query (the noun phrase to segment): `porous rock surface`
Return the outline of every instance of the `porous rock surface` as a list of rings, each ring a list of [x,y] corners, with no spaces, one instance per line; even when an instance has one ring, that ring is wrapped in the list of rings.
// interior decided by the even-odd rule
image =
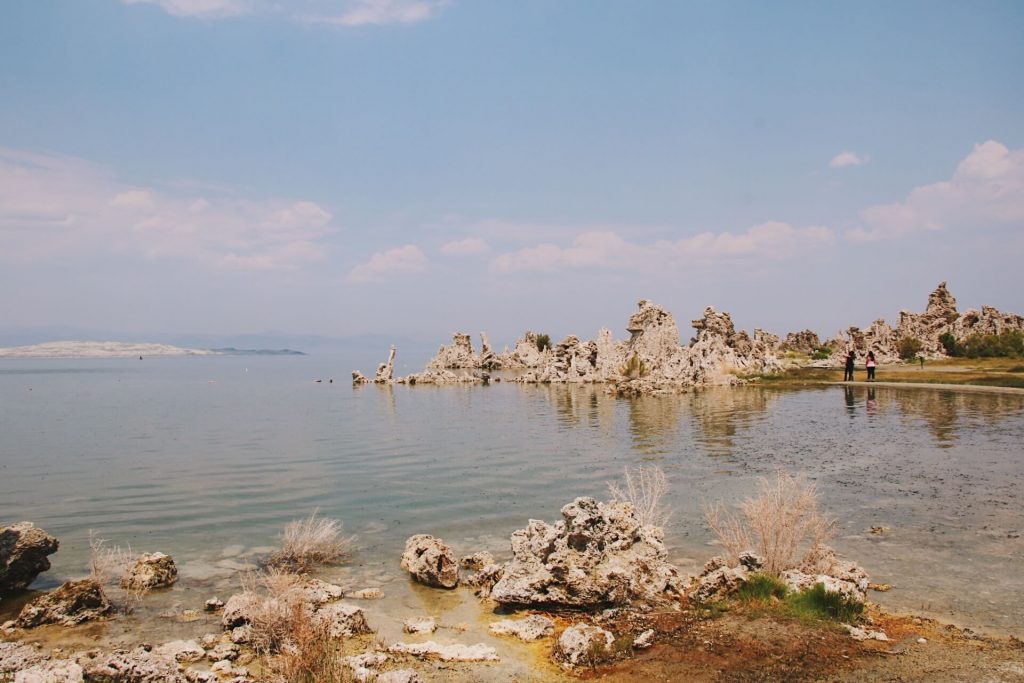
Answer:
[[[65,583],[50,593],[38,597],[23,608],[16,622],[17,627],[30,628],[45,624],[58,624],[70,626],[89,620],[101,618],[111,612],[111,606],[107,599],[101,586],[90,578]]]
[[[498,657],[495,649],[482,643],[467,645],[459,643],[443,644],[442,645],[432,640],[421,643],[408,643],[398,642],[388,647],[388,652],[396,654],[406,654],[419,657],[439,659],[443,661],[459,661],[463,662],[486,661],[498,661]]]
[[[556,661],[560,662],[564,668],[573,668],[584,665],[593,665],[610,659],[612,654],[611,647],[614,641],[613,634],[597,626],[585,623],[573,625],[565,629],[558,639],[552,653]]]
[[[172,557],[161,552],[140,555],[133,565],[124,575],[121,580],[121,586],[127,589],[138,590],[170,586],[177,580],[177,567]]]
[[[25,520],[0,529],[0,597],[28,588],[38,575],[51,567],[48,556],[56,552],[59,546],[58,540]]]
[[[0,641],[0,680],[6,675],[10,675],[46,661],[50,657],[39,649],[30,645],[14,642],[8,642]]]
[[[546,616],[535,614],[524,618],[515,620],[502,620],[491,624],[489,628],[492,633],[499,635],[511,635],[528,642],[534,641],[553,634],[555,627],[554,621]]]
[[[78,660],[88,680],[113,681],[120,683],[185,683],[187,679],[180,673],[177,663],[172,657],[148,651],[141,646],[132,650],[120,650],[110,653],[87,655]]]
[[[587,607],[638,602],[655,602],[678,594],[678,572],[668,561],[661,528],[641,525],[629,503],[604,503],[582,496],[561,509],[563,519],[551,525],[539,520],[530,520],[526,528],[515,531],[511,536],[512,560],[504,565],[502,575],[490,591],[490,598],[505,604]]]
[[[401,567],[410,573],[415,580],[426,585],[444,588],[455,588],[459,581],[458,563],[453,552],[441,539],[425,534],[417,534],[407,540],[401,560]]]
[[[75,662],[63,659],[58,659],[37,664],[20,670],[15,674],[14,683],[84,683],[84,673],[82,667]]]

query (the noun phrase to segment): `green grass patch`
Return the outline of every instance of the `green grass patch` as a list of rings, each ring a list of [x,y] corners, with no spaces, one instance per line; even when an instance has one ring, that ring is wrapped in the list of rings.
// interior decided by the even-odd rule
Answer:
[[[758,573],[751,576],[748,580],[737,592],[736,597],[744,602],[761,601],[768,601],[773,598],[780,599],[785,598],[788,592],[787,586],[778,578],[769,574]]]
[[[857,621],[863,612],[864,607],[863,603],[848,599],[837,593],[827,591],[822,583],[818,583],[810,589],[799,593],[788,594],[784,600],[785,610],[788,615],[805,622],[811,621],[830,620],[851,623]]]

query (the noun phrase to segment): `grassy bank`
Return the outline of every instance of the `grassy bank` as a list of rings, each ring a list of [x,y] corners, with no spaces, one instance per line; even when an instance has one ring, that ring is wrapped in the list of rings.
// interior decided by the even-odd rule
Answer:
[[[1024,360],[1000,358],[986,359],[970,359],[959,358],[939,361],[927,361],[923,367],[919,364],[888,365],[877,368],[876,379],[880,382],[897,382],[1024,388]],[[778,375],[759,376],[757,380],[766,384],[795,386],[828,382],[840,382],[843,378],[843,368],[825,368],[799,367],[789,369]],[[862,362],[855,371],[855,380],[862,381],[867,378]]]

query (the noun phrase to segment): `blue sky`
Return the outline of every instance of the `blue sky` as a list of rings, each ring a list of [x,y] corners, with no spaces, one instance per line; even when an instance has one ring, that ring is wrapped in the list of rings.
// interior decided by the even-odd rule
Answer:
[[[1020,2],[787,3],[393,0],[13,0],[0,9],[0,306],[5,328],[64,325],[151,336],[173,333],[227,334],[268,330],[335,335],[378,333],[442,340],[455,330],[486,330],[500,347],[527,328],[588,336],[607,325],[620,337],[637,299],[649,298],[674,311],[683,328],[708,305],[731,312],[739,325],[783,332],[810,327],[825,335],[908,308],[919,311],[933,286],[946,279],[963,309],[987,304],[1024,312],[1019,270],[1024,244],[1024,9]]]

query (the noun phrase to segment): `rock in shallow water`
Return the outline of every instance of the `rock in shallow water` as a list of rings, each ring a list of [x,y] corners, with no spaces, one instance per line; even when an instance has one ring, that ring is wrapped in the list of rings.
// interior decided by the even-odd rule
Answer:
[[[121,586],[126,589],[133,590],[144,590],[153,588],[170,586],[177,580],[178,570],[172,557],[161,552],[141,554],[132,566],[121,579]]]
[[[551,619],[542,615],[535,614],[522,619],[514,620],[503,620],[491,624],[489,628],[491,632],[500,635],[511,635],[528,642],[537,640],[553,633],[555,625]]]
[[[395,643],[388,648],[389,652],[397,654],[407,654],[419,657],[435,657],[444,661],[461,661],[465,662],[478,661],[498,661],[498,657],[495,649],[484,644],[466,645],[458,643],[442,645],[434,641],[427,641],[423,643]]]
[[[459,583],[458,564],[452,551],[442,540],[426,534],[419,534],[408,538],[401,560],[401,567],[410,573],[415,580],[430,586],[445,588],[455,588]]]
[[[52,592],[37,598],[23,608],[16,622],[19,627],[28,628],[53,623],[71,626],[107,615],[112,609],[101,586],[90,578],[65,583]]]
[[[58,540],[28,521],[17,523],[0,529],[0,597],[28,588],[40,573],[48,570],[51,566],[47,556],[57,552],[59,545]]]

